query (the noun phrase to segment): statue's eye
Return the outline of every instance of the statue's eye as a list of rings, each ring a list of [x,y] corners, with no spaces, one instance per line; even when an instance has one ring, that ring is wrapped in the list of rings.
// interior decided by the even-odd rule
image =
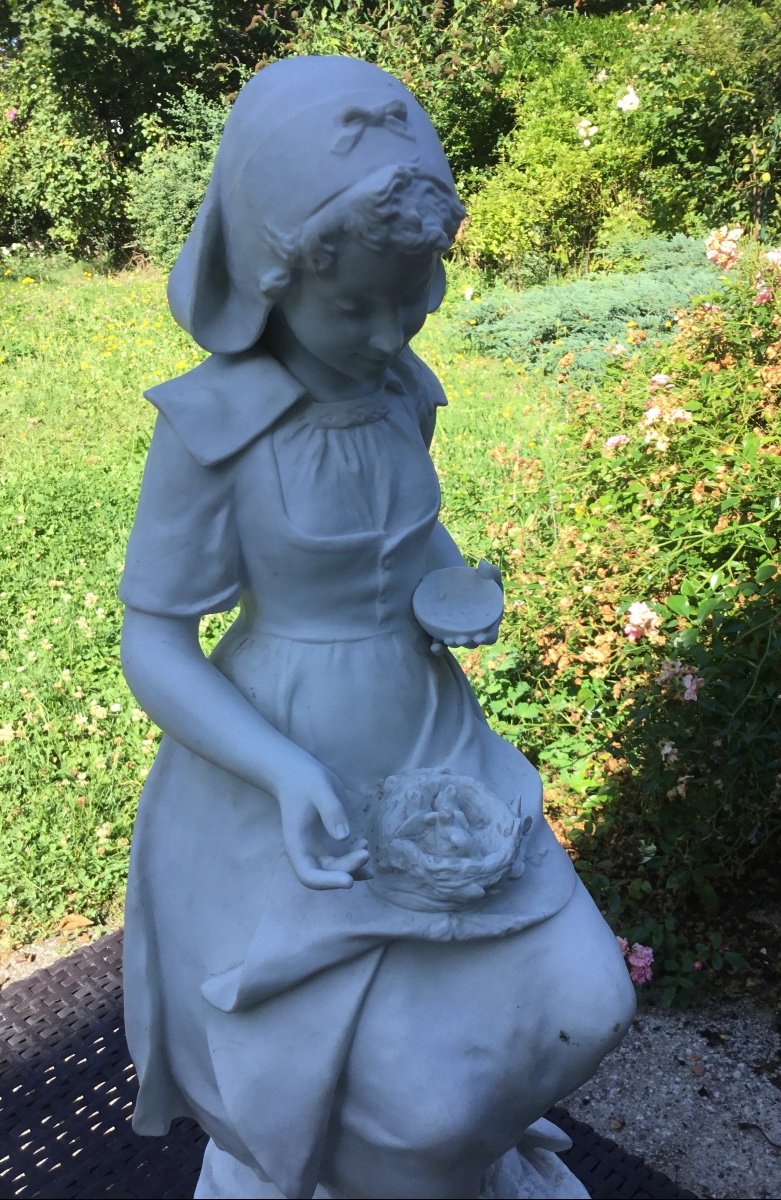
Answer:
[[[341,302],[336,302],[334,306],[337,312],[345,316],[352,317],[360,316],[362,310],[360,305],[354,302],[346,301]]]

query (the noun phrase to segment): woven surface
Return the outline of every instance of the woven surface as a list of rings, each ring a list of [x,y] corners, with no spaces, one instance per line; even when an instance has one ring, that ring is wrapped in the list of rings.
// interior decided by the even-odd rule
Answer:
[[[120,1198],[124,1200],[189,1200],[193,1193],[206,1136],[191,1122],[177,1121],[166,1138],[138,1138],[129,1127],[137,1084],[125,1043],[122,1023],[121,934],[111,935],[19,983],[8,985],[0,995],[0,1198],[35,1197],[48,1200]],[[693,1196],[558,1109],[549,1115],[573,1138],[574,1147],[563,1159],[597,1200],[663,1200]]]

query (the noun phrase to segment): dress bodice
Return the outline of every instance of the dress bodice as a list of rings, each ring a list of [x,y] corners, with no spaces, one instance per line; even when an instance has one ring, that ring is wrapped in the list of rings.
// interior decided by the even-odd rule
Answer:
[[[436,407],[445,401],[432,373],[407,350],[381,390],[365,400],[318,403],[269,356],[258,355],[233,363],[208,361],[194,371],[148,393],[163,413],[153,436],[120,591],[123,602],[139,610],[164,615],[197,615],[228,610],[241,600],[244,620],[254,628],[311,641],[362,638],[411,623],[411,596],[425,569],[425,550],[439,513],[439,485],[428,451]]]
[[[235,503],[244,577],[242,601],[246,617],[261,630],[312,641],[360,638],[397,628],[411,621],[411,596],[424,571],[425,549],[438,515],[440,489],[415,417],[399,393],[383,392],[359,404],[302,402],[278,427],[248,448],[236,470]]]

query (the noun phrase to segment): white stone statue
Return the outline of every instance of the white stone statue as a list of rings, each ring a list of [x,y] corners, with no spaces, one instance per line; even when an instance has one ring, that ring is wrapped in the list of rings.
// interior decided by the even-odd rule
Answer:
[[[554,1154],[569,1143],[542,1115],[586,1079],[626,1031],[635,997],[616,943],[543,818],[539,775],[516,748],[491,731],[450,648],[495,641],[503,607],[497,571],[485,564],[470,569],[439,519],[440,491],[428,450],[443,389],[408,345],[446,288],[442,259],[464,214],[437,136],[422,108],[398,81],[363,61],[327,56],[287,60],[266,68],[245,86],[231,112],[205,199],[169,280],[172,315],[212,357],[147,394],[159,411],[122,579],[124,668],[132,691],[166,735],[143,792],[134,839],[126,912],[125,971],[127,1035],[141,1085],[133,1124],[140,1134],[165,1134],[172,1117],[192,1116],[210,1136],[198,1197],[573,1197],[587,1194]],[[199,646],[199,618],[240,604],[240,613],[209,659]]]

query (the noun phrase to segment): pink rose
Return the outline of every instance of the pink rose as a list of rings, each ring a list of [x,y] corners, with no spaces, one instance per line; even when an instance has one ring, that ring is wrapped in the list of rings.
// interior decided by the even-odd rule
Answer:
[[[754,300],[754,305],[759,306],[771,302],[773,298],[774,293],[772,288],[766,284],[764,284],[758,288]]]
[[[673,386],[671,378],[667,375],[663,373],[654,374],[649,381],[649,387],[652,389],[660,387],[668,388]]]
[[[656,633],[660,626],[661,622],[657,613],[644,602],[635,602],[629,606],[626,615],[626,621],[623,631],[630,642],[635,643],[642,637],[649,636]]]
[[[691,673],[688,673],[681,676],[681,681],[684,687],[683,699],[686,701],[698,701],[698,691],[704,686],[704,679]]]
[[[652,966],[654,959],[653,951],[651,947],[644,946],[638,943],[634,943],[628,957],[628,962],[630,966],[630,977],[633,983],[640,988],[653,979]]]
[[[630,966],[630,979],[636,986],[640,987],[652,981],[652,972],[650,967],[643,964]]]
[[[608,452],[612,451],[629,443],[629,437],[624,434],[618,434],[610,437],[603,443],[603,449]]]
[[[9,107],[5,112],[5,117],[8,122],[13,122],[17,118],[18,114],[18,109],[15,107]]]
[[[690,423],[693,418],[691,412],[680,407],[676,407],[670,411],[667,417],[667,421],[670,423]]]
[[[623,957],[626,958],[629,952],[629,944],[626,938],[617,935],[616,940],[620,951]]]

